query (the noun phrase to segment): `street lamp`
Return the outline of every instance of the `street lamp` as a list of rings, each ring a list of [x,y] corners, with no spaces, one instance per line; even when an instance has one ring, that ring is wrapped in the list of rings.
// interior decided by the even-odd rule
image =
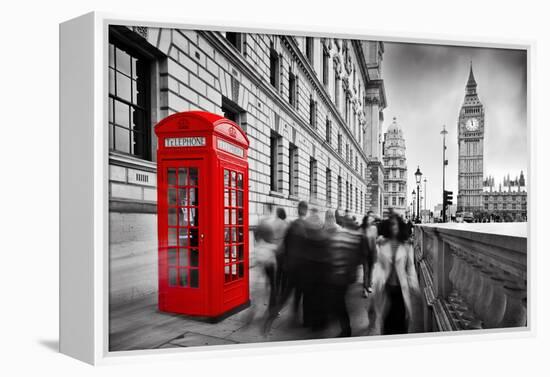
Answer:
[[[412,195],[412,201],[411,203],[413,216],[412,217],[414,221],[416,219],[415,208],[416,192],[413,188]]]
[[[427,208],[427,178],[424,178],[424,209],[425,211]]]
[[[420,190],[420,183],[422,178],[422,174],[418,165],[415,175],[417,186],[417,222],[420,222],[420,194],[419,196]]]

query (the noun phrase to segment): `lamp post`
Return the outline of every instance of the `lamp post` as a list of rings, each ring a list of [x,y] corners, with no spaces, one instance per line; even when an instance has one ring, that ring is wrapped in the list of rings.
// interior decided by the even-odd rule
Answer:
[[[417,186],[417,221],[419,224],[420,220],[420,185],[422,177],[422,174],[418,165],[415,175]]]
[[[416,193],[416,192],[413,188],[412,195],[412,200],[411,204],[412,208],[412,218],[414,222],[416,219],[415,209]]]
[[[443,214],[442,216],[443,222],[446,222],[446,216],[447,210],[445,200],[445,174],[446,166],[448,162],[446,158],[446,134],[447,136],[448,132],[446,129],[445,125],[443,125],[443,129],[440,133],[443,137],[443,179],[442,183],[443,189],[442,187],[443,199],[443,211],[442,209]]]

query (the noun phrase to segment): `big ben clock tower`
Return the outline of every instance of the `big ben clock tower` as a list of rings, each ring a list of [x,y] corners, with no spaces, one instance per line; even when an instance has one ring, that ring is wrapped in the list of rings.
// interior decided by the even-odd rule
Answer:
[[[484,153],[483,149],[484,133],[484,108],[478,97],[477,90],[477,84],[474,77],[472,65],[470,63],[470,71],[463,104],[460,110],[458,122],[458,185],[457,212],[475,212],[481,210],[482,206],[483,176],[483,163]]]

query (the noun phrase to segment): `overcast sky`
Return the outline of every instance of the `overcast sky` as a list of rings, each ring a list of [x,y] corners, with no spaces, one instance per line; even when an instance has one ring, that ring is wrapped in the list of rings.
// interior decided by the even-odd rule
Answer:
[[[442,169],[442,138],[440,134],[443,124],[447,125],[447,156],[449,163],[446,176],[447,188],[455,193],[454,201],[456,205],[457,181],[458,174],[457,165],[457,123],[459,111],[463,101],[470,63],[472,61],[479,97],[485,108],[485,146],[484,174],[495,176],[495,183],[500,182],[506,173],[515,178],[522,170],[526,172],[528,163],[526,100],[526,55],[524,51],[512,50],[395,43],[385,42],[383,72],[388,106],[384,112],[385,119],[384,132],[395,117],[404,131],[408,166],[408,203],[411,203],[411,192],[416,185],[414,175],[418,164],[427,181],[427,207],[432,210],[436,204],[441,203]]]

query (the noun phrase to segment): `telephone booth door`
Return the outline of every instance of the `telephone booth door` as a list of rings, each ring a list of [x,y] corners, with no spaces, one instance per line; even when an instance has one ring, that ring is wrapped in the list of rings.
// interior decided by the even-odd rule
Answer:
[[[159,306],[161,310],[172,312],[185,312],[189,314],[199,314],[205,311],[206,294],[207,290],[206,284],[208,280],[204,271],[206,242],[204,235],[205,203],[207,199],[204,193],[205,170],[203,159],[194,160],[168,160],[163,162],[159,177],[159,184],[164,185],[167,195],[159,199],[167,201],[159,206],[159,222],[165,231],[159,232],[160,249],[159,260],[159,288],[162,293],[159,299]]]

